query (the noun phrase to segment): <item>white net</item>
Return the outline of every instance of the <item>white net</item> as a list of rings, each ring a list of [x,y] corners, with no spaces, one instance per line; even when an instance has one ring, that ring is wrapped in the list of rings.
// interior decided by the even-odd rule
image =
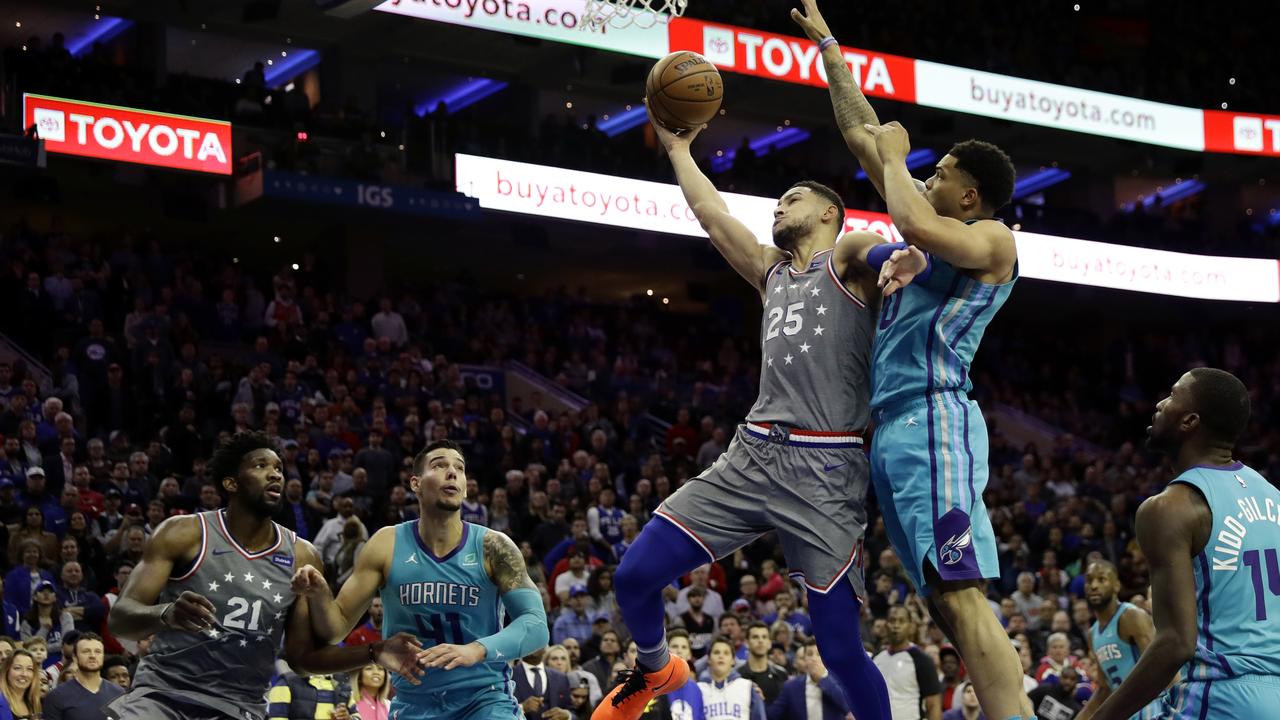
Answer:
[[[608,25],[620,29],[633,25],[642,29],[669,22],[671,18],[683,16],[689,0],[588,0],[578,30],[601,31]]]

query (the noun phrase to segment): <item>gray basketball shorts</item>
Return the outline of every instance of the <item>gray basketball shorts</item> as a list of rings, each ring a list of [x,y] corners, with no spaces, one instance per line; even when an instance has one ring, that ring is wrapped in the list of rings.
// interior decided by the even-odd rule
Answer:
[[[259,709],[233,708],[224,701],[214,700],[210,702],[223,706],[222,710],[211,707],[207,697],[195,693],[164,692],[154,688],[136,688],[117,698],[103,709],[105,716],[113,720],[265,720]],[[234,714],[228,714],[234,710],[239,710]]]
[[[815,432],[764,424],[747,423],[739,426],[726,452],[705,471],[685,484],[658,508],[657,513],[674,524],[704,548],[713,561],[729,555],[772,529],[777,531],[792,577],[803,582],[809,591],[824,594],[846,575],[860,598],[865,596],[863,577],[863,541],[866,528],[865,500],[869,484],[869,470],[860,434]]]

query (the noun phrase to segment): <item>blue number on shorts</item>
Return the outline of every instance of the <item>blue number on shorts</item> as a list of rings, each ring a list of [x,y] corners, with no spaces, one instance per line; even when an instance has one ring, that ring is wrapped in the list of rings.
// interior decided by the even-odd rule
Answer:
[[[456,613],[448,613],[444,615],[433,614],[428,616],[416,615],[415,619],[422,638],[434,638],[436,645],[449,643],[461,645],[465,643],[461,625],[460,616]],[[452,635],[451,639],[446,636],[444,624],[447,620]]]
[[[1250,550],[1243,553],[1242,560],[1245,565],[1250,567],[1255,594],[1255,615],[1258,622],[1267,620],[1266,604],[1263,587],[1263,571],[1259,550]],[[1275,548],[1265,550],[1266,572],[1268,589],[1272,595],[1280,596],[1280,559]]]

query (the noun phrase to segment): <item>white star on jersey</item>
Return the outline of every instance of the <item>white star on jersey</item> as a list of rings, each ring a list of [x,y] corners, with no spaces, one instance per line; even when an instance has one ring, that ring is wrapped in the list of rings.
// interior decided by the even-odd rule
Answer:
[[[244,578],[245,582],[252,582],[254,581],[254,577],[252,573],[245,573]]]
[[[798,285],[799,284],[793,283],[791,283],[788,287],[789,290],[793,290],[797,289]]]
[[[800,347],[801,352],[804,353],[808,353],[810,347],[807,343],[803,343]]]
[[[792,363],[794,356],[790,354],[789,354],[784,357],[785,361],[787,365],[793,364]]]
[[[224,576],[224,580],[229,583],[234,582],[234,575],[230,572],[229,572]]]
[[[240,639],[242,640],[239,640],[239,646],[243,648],[247,647],[248,642],[244,639]]]
[[[766,357],[767,365],[770,367],[774,366],[773,365],[773,359],[770,357]]]
[[[221,635],[220,631],[215,628],[208,631],[210,636],[214,639],[216,639]]]
[[[283,617],[284,612],[276,612],[275,615],[275,619],[280,621]]]
[[[782,285],[780,283],[775,289],[775,294],[781,293],[783,289]]]
[[[815,308],[819,316],[824,315],[827,309],[824,305],[820,305]]]
[[[815,297],[817,297],[820,293],[820,289],[821,288],[815,287],[810,290],[810,294]]]
[[[274,602],[278,603],[282,601],[282,597],[279,593],[275,593],[273,597]]]
[[[211,581],[208,586],[209,591],[213,592],[217,592],[219,588],[219,583],[216,581]]]
[[[815,335],[822,336],[824,331],[824,327],[820,326],[815,326],[814,331]]]
[[[272,585],[269,581],[264,579],[262,585],[263,585],[263,589],[268,590],[272,589]]]

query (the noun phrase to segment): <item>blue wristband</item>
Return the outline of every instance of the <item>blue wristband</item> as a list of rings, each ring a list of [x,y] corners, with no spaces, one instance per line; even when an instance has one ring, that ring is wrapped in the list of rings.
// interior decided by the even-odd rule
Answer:
[[[869,266],[876,271],[880,271],[883,265],[890,257],[894,251],[908,248],[906,242],[897,242],[895,243],[884,243],[878,244],[868,250],[866,261]]]
[[[867,250],[866,264],[878,273],[884,264],[888,260],[894,251],[907,249],[908,245],[904,242],[897,242],[893,243],[881,243]],[[933,267],[932,258],[928,253],[924,253],[927,263],[926,268],[915,276],[915,280],[922,282],[926,281],[931,275]]]
[[[819,47],[820,51],[825,51],[827,48],[838,44],[836,39],[832,36],[828,36],[823,38],[819,42]]]

